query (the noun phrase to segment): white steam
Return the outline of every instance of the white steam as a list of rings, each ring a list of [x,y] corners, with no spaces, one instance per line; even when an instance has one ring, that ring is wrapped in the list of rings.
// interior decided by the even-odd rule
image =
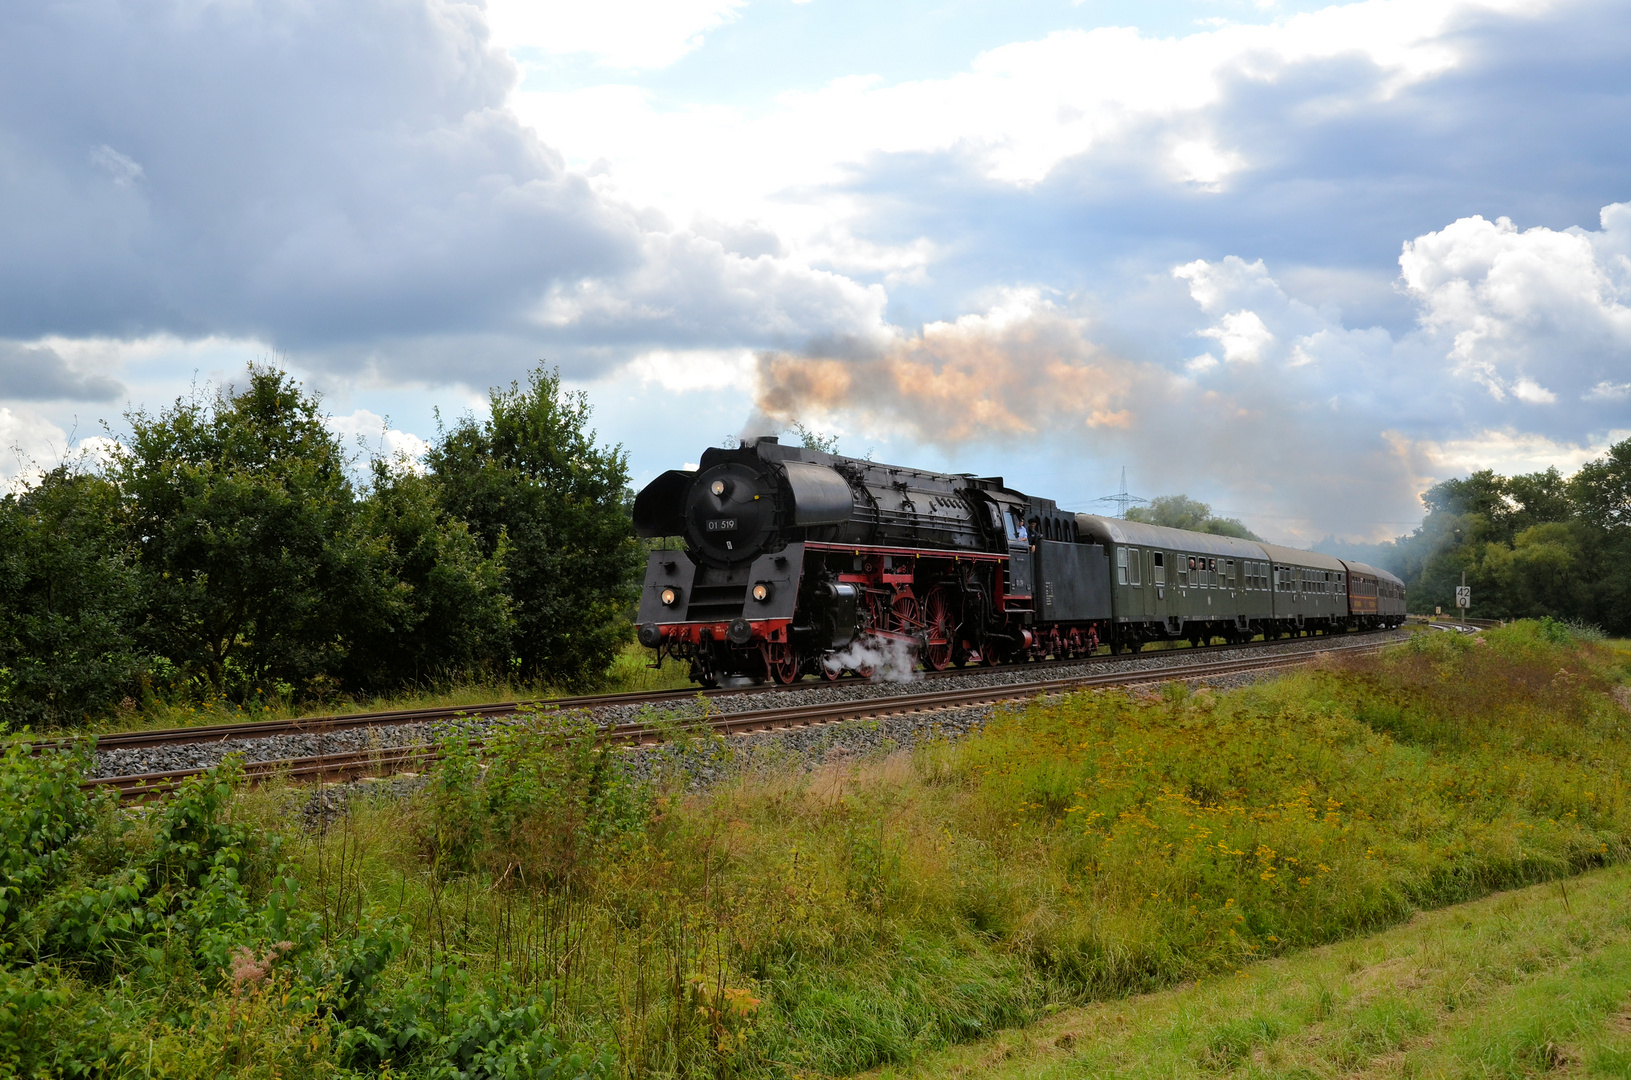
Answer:
[[[871,669],[870,682],[905,683],[919,680],[923,676],[916,670],[917,650],[914,644],[899,638],[881,638],[862,636],[841,652],[829,654],[822,660],[828,672],[835,675],[845,670]]]

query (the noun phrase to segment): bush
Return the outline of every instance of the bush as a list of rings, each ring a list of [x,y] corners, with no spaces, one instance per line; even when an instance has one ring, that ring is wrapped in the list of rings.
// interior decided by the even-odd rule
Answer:
[[[536,888],[586,885],[596,863],[611,856],[643,830],[650,814],[650,792],[630,781],[615,750],[600,744],[598,726],[582,713],[543,712],[523,708],[520,722],[496,730],[479,752],[461,735],[443,741],[442,760],[433,776],[424,843],[440,873],[481,870],[499,880]]]
[[[641,558],[625,503],[628,474],[626,455],[620,447],[601,448],[588,426],[590,410],[585,394],[563,392],[558,372],[538,368],[526,386],[491,392],[491,415],[485,422],[466,417],[445,434],[427,457],[433,474],[443,488],[442,503],[453,515],[469,523],[488,556],[505,546],[506,585],[515,622],[513,644],[521,676],[581,687],[597,682],[632,631],[625,612],[635,593]]]
[[[145,664],[134,637],[140,618],[137,571],[124,545],[117,488],[99,477],[73,474],[59,466],[29,490],[0,498],[0,722],[11,726],[75,724],[110,711],[127,696],[138,696]]]

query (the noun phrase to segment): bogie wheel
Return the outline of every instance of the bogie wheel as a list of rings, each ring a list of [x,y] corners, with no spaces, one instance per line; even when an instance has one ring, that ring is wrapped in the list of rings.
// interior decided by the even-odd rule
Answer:
[[[819,659],[817,663],[818,672],[824,681],[835,682],[843,676],[843,666],[836,661],[836,654],[828,653]]]
[[[951,639],[954,632],[950,614],[943,589],[936,587],[929,592],[924,602],[922,621],[926,632],[926,640],[922,653],[925,666],[932,670],[939,671],[945,670],[953,661],[953,643]]]

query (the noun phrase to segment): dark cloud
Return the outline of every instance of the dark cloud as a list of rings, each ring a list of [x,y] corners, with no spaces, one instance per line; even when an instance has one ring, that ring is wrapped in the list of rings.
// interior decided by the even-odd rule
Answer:
[[[673,229],[656,215],[604,198],[505,106],[518,73],[505,54],[489,46],[480,8],[431,0],[275,0],[238,4],[96,0],[44,5],[0,2],[0,335],[25,340],[46,337],[224,336],[257,340],[311,368],[344,373],[366,364],[427,381],[504,379],[542,354],[583,376],[639,345],[774,344],[874,319],[882,301],[848,280],[786,265],[776,236],[754,226],[708,225],[712,238]]]
[[[126,389],[118,382],[99,374],[75,372],[56,351],[47,347],[0,341],[0,398],[39,401],[45,400],[100,401],[114,400],[124,395]]]
[[[89,1],[48,5],[5,3],[0,68],[0,332],[15,338],[172,333],[253,336],[296,351],[368,340],[382,334],[450,334],[526,328],[525,312],[557,281],[623,272],[641,259],[636,215],[602,199],[503,108],[516,71],[506,57],[488,47],[479,9],[424,0],[318,0],[312,3],[195,4]]]
[[[537,325],[537,307],[556,289],[584,294],[591,283],[646,271],[643,281],[693,282],[693,277],[645,268],[652,255],[640,214],[602,198],[503,107],[516,70],[489,45],[478,8],[414,0],[206,5],[94,2],[6,6],[0,47],[0,302],[0,333],[16,338],[174,333],[252,336],[297,353],[353,356],[389,339],[489,342],[496,335],[572,341],[571,325]],[[645,297],[648,326],[681,305],[668,297]]]

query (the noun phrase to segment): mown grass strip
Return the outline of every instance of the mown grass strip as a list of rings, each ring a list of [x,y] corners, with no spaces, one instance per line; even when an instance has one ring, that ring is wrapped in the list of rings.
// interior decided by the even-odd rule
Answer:
[[[869,1074],[879,1079],[981,1077],[993,1080],[1055,1080],[1084,1077],[1150,1078],[1399,1076],[1421,1077],[1631,1076],[1631,868],[1618,866],[1422,914],[1392,930],[1263,962],[1171,990],[1060,1011],[1036,1025]]]

